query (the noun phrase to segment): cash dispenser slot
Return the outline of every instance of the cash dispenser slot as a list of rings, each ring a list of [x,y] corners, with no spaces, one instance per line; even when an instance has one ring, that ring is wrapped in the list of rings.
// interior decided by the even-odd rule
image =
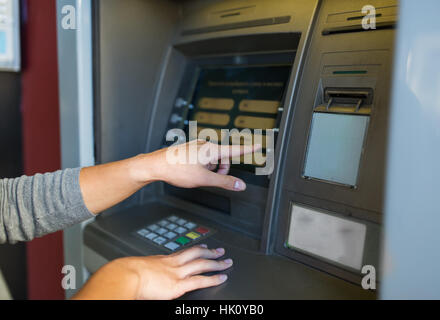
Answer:
[[[371,106],[374,98],[373,93],[374,92],[372,88],[338,88],[331,87],[323,89],[323,96],[321,100],[323,103],[315,107],[314,111],[317,112],[346,113],[369,114],[371,113]]]

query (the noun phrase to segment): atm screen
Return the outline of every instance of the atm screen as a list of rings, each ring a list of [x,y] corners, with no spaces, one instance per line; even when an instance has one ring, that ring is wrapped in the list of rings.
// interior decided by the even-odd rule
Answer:
[[[262,156],[266,153],[265,144],[265,130],[278,128],[280,117],[283,97],[291,69],[291,65],[279,65],[275,66],[254,66],[206,67],[199,70],[196,85],[191,103],[192,107],[188,115],[188,120],[197,122],[197,133],[201,133],[203,129],[214,129],[217,139],[209,137],[210,142],[222,142],[222,134],[221,129],[237,129],[242,133],[244,128],[249,134],[240,136],[240,143],[253,143],[256,129],[263,129],[260,139],[263,143]],[[255,163],[249,164],[237,163],[236,168],[253,171],[256,165],[264,165],[264,163]]]

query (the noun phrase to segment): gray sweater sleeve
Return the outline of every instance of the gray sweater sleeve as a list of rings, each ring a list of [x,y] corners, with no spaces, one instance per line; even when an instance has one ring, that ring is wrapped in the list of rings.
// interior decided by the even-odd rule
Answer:
[[[65,228],[85,220],[94,216],[86,207],[83,200],[79,184],[79,178],[80,168],[76,169],[69,169],[46,174],[38,174],[32,177],[23,176],[15,179],[6,179],[0,180],[0,243],[8,242],[13,243],[20,241],[28,241],[33,239]]]

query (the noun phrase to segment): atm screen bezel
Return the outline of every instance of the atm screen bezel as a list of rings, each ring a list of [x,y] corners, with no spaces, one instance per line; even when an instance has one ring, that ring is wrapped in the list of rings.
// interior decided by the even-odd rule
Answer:
[[[296,56],[296,51],[290,51],[286,52],[278,52],[242,54],[236,54],[204,57],[194,58],[189,60],[181,82],[178,97],[184,96],[187,101],[192,101],[194,97],[197,82],[198,82],[200,70],[207,68],[249,67],[282,66],[288,66],[291,68],[289,76],[286,82],[285,87],[281,101],[281,106],[284,106],[284,104],[292,75],[292,71]],[[271,176],[258,176],[253,173],[235,168],[231,168],[230,174],[243,179],[248,183],[261,187],[268,188]],[[280,112],[277,119],[277,127],[281,126],[280,125],[283,112]],[[166,133],[172,126],[168,126],[164,135],[165,138]],[[190,85],[182,83],[189,80]],[[174,113],[176,109],[172,109],[170,116]],[[164,140],[164,146],[170,144]],[[278,138],[276,134],[275,141]],[[177,127],[183,129],[185,127]],[[184,89],[181,87],[187,87]]]

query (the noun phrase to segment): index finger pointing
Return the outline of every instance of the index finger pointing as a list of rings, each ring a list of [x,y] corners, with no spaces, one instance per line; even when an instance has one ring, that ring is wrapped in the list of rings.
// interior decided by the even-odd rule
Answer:
[[[219,146],[219,155],[218,159],[232,158],[247,154],[253,153],[260,150],[263,147],[259,144],[254,144],[256,145],[248,145],[240,146],[242,145],[223,146]]]

